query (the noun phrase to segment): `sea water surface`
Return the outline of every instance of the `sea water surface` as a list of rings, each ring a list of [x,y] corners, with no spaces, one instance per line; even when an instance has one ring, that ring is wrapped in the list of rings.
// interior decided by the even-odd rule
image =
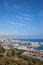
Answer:
[[[26,41],[35,42],[43,42],[43,39],[13,39],[16,40]]]
[[[17,40],[25,41],[36,42],[41,42],[39,43],[43,42],[43,39],[14,39]],[[33,49],[37,50],[43,50],[43,44],[41,45],[40,45],[37,47]]]
[[[43,39],[12,39],[15,40],[19,40],[23,41],[34,42],[40,42],[41,43],[42,42],[43,43]],[[43,50],[43,44],[40,44],[42,45],[40,45],[37,47],[36,48],[32,47],[34,50]],[[11,43],[6,44],[9,46],[13,46],[15,44],[13,43],[14,44]],[[25,46],[23,43],[19,45]]]

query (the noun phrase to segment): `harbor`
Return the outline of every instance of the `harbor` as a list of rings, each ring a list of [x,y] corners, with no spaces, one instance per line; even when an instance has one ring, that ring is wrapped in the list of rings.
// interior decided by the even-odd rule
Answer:
[[[21,55],[24,56],[31,58],[38,59],[42,61],[43,61],[43,49],[38,50],[40,49],[36,49],[41,46],[43,46],[43,42],[38,43],[40,42],[34,42],[26,41],[16,40],[12,40],[4,39],[0,41],[0,47],[4,48],[6,51],[4,53],[0,54],[1,55],[7,56],[6,55],[8,54],[6,53],[11,53],[13,50],[15,55],[16,54],[20,52],[22,52]]]

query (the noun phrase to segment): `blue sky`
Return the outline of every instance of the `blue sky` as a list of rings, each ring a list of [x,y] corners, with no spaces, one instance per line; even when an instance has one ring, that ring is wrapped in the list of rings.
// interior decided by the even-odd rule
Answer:
[[[43,37],[43,0],[0,0],[0,35],[25,35],[23,36],[27,35],[25,36],[30,36]]]

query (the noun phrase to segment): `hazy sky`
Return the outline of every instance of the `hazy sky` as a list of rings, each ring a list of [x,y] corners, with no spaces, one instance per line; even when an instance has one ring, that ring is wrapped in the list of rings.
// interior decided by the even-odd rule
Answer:
[[[11,34],[18,35],[28,35],[31,36],[29,35],[38,36],[43,36],[43,0],[0,0],[0,35],[7,35]]]

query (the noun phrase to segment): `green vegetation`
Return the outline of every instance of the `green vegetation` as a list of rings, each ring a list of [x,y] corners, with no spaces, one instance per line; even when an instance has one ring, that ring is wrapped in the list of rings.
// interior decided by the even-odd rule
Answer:
[[[2,46],[0,49],[0,53],[4,53],[5,51],[5,50]]]
[[[43,62],[38,59],[30,58],[26,56],[21,55],[22,51],[20,51],[17,53],[16,54],[14,50],[10,51],[12,52],[9,51],[9,54],[8,52],[6,56],[2,56],[0,59],[0,65],[43,65]],[[0,53],[5,52],[5,49],[4,48],[0,48]]]
[[[13,50],[9,53],[7,53],[8,58],[9,57],[14,56],[15,52]]]

